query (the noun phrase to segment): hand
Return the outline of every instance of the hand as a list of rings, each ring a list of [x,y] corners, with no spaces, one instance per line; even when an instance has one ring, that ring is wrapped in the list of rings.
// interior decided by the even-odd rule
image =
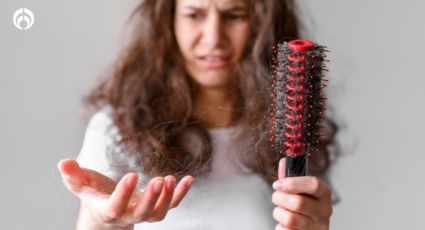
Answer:
[[[126,174],[121,180],[117,182],[108,177],[90,169],[80,168],[77,162],[73,160],[63,160],[59,162],[58,167],[62,175],[65,186],[74,194],[79,197],[84,207],[88,209],[94,218],[101,223],[110,226],[125,227],[135,223],[160,221],[164,219],[168,211],[172,208],[177,207],[186,194],[193,182],[194,178],[190,176],[185,176],[176,188],[176,180],[174,176],[158,177],[152,179],[146,187],[144,192],[135,191],[138,178],[137,174],[133,173]]]
[[[272,194],[272,202],[277,206],[273,212],[273,217],[278,223],[275,229],[280,230],[328,230],[329,228],[330,217],[332,213],[332,209],[331,192],[328,186],[323,183],[319,178],[311,176],[295,177],[291,177],[285,178],[285,165],[286,161],[284,158],[279,161],[279,180],[273,183],[273,187],[276,191]]]

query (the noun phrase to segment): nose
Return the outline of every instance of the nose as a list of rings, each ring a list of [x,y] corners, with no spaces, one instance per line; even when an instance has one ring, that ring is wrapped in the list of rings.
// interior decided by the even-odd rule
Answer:
[[[211,14],[213,15],[209,15],[209,16],[205,22],[203,30],[202,39],[202,43],[207,46],[213,48],[220,46],[223,41],[223,26],[219,15],[215,14]]]

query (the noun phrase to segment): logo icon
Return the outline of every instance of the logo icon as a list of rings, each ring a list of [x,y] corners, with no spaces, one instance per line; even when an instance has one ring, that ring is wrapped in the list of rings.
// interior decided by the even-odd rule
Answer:
[[[35,18],[33,12],[30,10],[26,8],[21,8],[17,10],[16,10],[13,15],[13,20],[15,27],[16,27],[21,30],[27,30],[31,28],[33,26]]]

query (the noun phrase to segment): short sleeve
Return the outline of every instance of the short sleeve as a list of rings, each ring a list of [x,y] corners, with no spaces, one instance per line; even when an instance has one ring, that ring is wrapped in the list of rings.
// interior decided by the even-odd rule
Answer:
[[[113,162],[110,156],[114,154],[117,154],[118,148],[116,141],[119,137],[117,130],[112,121],[110,108],[105,108],[95,113],[91,118],[88,123],[80,152],[77,158],[77,161],[80,165],[82,167],[91,169],[110,177],[116,179],[120,178],[125,172],[115,167],[115,162]]]

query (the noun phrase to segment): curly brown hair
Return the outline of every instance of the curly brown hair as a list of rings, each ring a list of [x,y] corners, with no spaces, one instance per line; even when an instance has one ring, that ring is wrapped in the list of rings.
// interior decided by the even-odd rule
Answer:
[[[130,20],[135,23],[129,43],[118,58],[111,73],[96,86],[85,99],[85,106],[97,109],[107,106],[112,107],[112,119],[122,137],[118,144],[124,147],[129,154],[140,154],[140,166],[146,175],[151,176],[172,174],[179,178],[188,174],[196,176],[210,169],[212,147],[207,130],[197,117],[193,117],[193,104],[195,85],[184,68],[173,30],[174,21],[175,1],[165,0],[144,0],[132,13]],[[299,22],[295,14],[296,9],[293,0],[250,0],[251,35],[247,51],[241,59],[238,67],[237,78],[238,83],[235,89],[239,102],[233,112],[233,123],[243,130],[238,137],[248,142],[253,153],[240,153],[245,165],[261,175],[270,183],[277,178],[276,170],[280,156],[270,148],[268,137],[270,126],[269,112],[271,83],[269,71],[273,45],[282,39],[294,39],[299,37]],[[310,158],[310,174],[318,176],[326,172],[331,163],[331,153],[328,148],[333,142],[337,127],[330,119],[325,118],[328,130],[322,141],[321,151]]]

